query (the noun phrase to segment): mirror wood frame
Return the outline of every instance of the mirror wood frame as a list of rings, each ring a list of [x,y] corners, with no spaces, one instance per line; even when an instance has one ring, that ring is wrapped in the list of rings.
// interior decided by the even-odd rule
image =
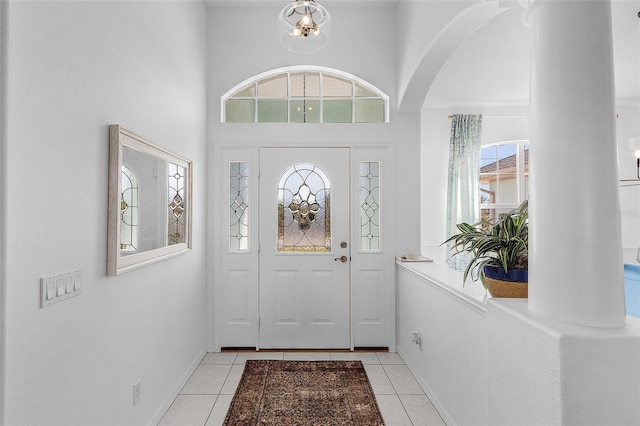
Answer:
[[[117,124],[111,124],[109,128],[109,168],[107,257],[107,275],[112,276],[117,275],[184,253],[191,250],[192,183],[192,162],[139,136]],[[121,243],[120,239],[122,182],[123,150],[125,146],[141,153],[172,163],[185,169],[185,185],[184,189],[185,201],[185,233],[184,242],[169,245],[165,242],[164,246],[126,255],[121,255]],[[166,206],[156,205],[156,209],[167,208],[168,204]]]

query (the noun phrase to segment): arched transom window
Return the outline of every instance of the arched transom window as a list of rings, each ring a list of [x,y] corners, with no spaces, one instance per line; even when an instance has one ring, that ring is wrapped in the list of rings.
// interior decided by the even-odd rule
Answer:
[[[269,122],[290,123],[373,123],[388,122],[388,96],[369,83],[352,75],[337,70],[315,67],[291,67],[274,70],[261,74],[243,82],[233,88],[222,97],[222,122],[235,123],[265,123]]]

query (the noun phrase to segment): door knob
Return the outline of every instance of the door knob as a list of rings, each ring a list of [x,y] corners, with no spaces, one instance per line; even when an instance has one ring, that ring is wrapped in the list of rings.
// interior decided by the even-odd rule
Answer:
[[[343,255],[334,259],[335,261],[339,261],[343,262],[343,263],[348,261],[348,257],[345,255]]]

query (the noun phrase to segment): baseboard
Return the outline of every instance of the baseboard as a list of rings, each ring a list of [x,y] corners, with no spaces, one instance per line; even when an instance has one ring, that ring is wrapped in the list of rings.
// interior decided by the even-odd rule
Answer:
[[[454,425],[456,424],[454,420],[428,385],[425,380],[419,373],[413,364],[406,361],[410,358],[403,356],[403,351],[401,347],[398,347],[397,350],[398,353],[405,363],[405,364],[409,369],[432,403],[434,407],[445,423],[447,425]]]
[[[180,392],[202,360],[208,351],[202,350],[196,357],[187,369],[167,398],[160,408],[155,413],[152,418],[148,423],[148,425],[157,425],[161,421],[163,416],[170,407]]]
[[[339,348],[340,349],[332,349],[322,348],[318,349],[310,348],[306,349],[292,348],[277,348],[275,349],[263,348],[258,351],[263,352],[391,352],[388,347],[356,347],[352,350]],[[222,347],[219,352],[246,352],[250,351],[253,352],[259,350],[255,347]]]
[[[247,347],[242,346],[244,347],[224,347],[220,348],[220,352],[242,352],[253,351],[257,351],[256,347],[246,346]]]

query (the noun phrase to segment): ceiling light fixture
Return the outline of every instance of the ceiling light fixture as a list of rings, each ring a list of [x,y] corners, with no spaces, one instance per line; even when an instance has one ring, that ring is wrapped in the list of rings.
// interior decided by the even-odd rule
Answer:
[[[330,18],[328,11],[314,0],[296,0],[287,6],[279,13],[279,20],[280,40],[282,45],[290,51],[296,53],[313,53],[317,52],[326,46],[329,40]]]

